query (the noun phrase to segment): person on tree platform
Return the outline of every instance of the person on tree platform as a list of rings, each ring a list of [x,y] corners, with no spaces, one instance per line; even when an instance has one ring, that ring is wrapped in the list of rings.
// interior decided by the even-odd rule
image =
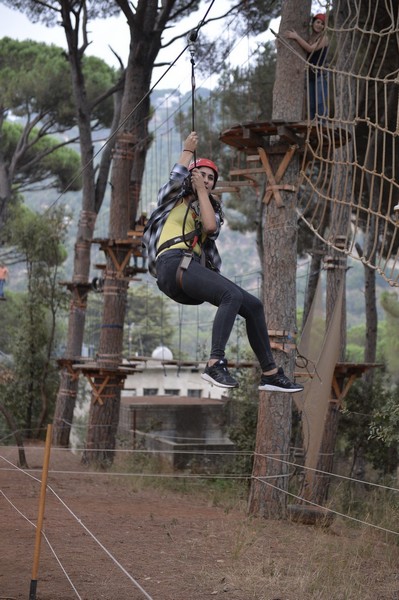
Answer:
[[[215,243],[223,223],[223,214],[220,201],[211,193],[217,182],[218,168],[211,160],[203,158],[193,159],[198,145],[198,134],[193,131],[188,135],[177,163],[173,166],[169,181],[159,189],[157,206],[150,217],[144,232],[143,242],[148,252],[148,270],[156,278],[159,289],[176,302],[189,305],[196,305],[206,302],[218,307],[213,324],[210,357],[202,377],[210,383],[223,388],[234,388],[239,386],[228,370],[225,349],[234,325],[237,314],[245,319],[249,342],[259,362],[262,372],[258,388],[262,390],[292,393],[302,391],[304,386],[291,382],[285,375],[282,368],[277,368],[271,350],[263,306],[260,300],[220,274],[221,260]]]
[[[328,116],[328,78],[326,73],[322,68],[326,62],[329,42],[328,37],[325,32],[325,27],[326,15],[318,13],[313,17],[311,27],[312,31],[307,42],[294,30],[285,31],[285,37],[295,41],[308,53],[307,60],[310,65],[308,78],[309,80],[308,88],[309,100],[309,119],[312,120],[316,117],[321,118]]]
[[[9,276],[9,272],[8,269],[4,263],[0,263],[0,300],[6,300],[6,299],[4,295],[4,287]]]

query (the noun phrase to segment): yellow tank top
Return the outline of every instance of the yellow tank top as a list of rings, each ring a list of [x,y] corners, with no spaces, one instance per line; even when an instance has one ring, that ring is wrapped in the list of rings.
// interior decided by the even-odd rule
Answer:
[[[170,212],[165,222],[159,239],[158,246],[159,248],[165,242],[176,237],[181,236],[183,232],[182,230],[184,219],[187,209],[187,205],[182,202],[175,206]],[[189,210],[185,223],[185,234],[195,230],[195,222],[193,217],[192,210]],[[188,250],[187,245],[183,240],[161,251],[158,256],[167,250],[174,249],[181,249]],[[194,252],[199,255],[201,254],[201,249],[198,243],[194,248]]]

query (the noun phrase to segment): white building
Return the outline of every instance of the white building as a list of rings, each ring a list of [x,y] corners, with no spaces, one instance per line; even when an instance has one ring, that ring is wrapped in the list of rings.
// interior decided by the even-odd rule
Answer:
[[[171,352],[168,348],[161,346],[154,350],[151,357],[145,358],[139,357],[131,359],[127,364],[135,367],[135,373],[127,375],[122,393],[122,398],[134,396],[181,396],[190,398],[219,399],[226,395],[226,390],[212,385],[202,379],[201,374],[205,368],[206,362],[198,362],[180,361],[174,360]]]
[[[228,390],[211,385],[201,378],[206,362],[175,361],[169,348],[160,346],[154,350],[150,358],[139,357],[131,359],[127,363],[130,367],[134,366],[134,373],[127,376],[121,396],[120,418],[118,431],[134,448],[139,447],[155,451],[175,468],[188,468],[194,463],[212,470],[219,469],[227,462],[233,460],[234,445],[227,435],[230,421]]]

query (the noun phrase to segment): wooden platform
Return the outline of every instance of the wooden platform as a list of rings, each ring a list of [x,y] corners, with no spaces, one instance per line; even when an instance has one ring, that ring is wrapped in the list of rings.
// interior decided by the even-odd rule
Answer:
[[[129,364],[135,365],[134,363],[142,364],[143,363],[146,365],[147,362],[152,361],[160,363],[162,365],[177,366],[181,367],[182,366],[187,367],[198,368],[199,364],[199,361],[188,361],[173,359],[168,359],[156,358],[149,356],[135,356],[128,358]]]
[[[105,238],[93,238],[92,243],[95,244],[99,244],[102,249],[110,247],[135,247],[141,245],[141,238],[131,236],[127,238],[123,239]]]
[[[360,377],[366,372],[372,369],[384,367],[382,363],[360,363],[338,362],[335,366],[332,384],[332,388],[334,392],[336,401],[341,405],[355,380]]]
[[[102,375],[120,373],[124,376],[137,372],[137,364],[131,363],[122,363],[115,366],[115,368],[111,368],[103,367],[96,362],[93,358],[83,357],[75,357],[71,359],[63,358],[56,359],[60,368],[65,368],[71,371],[76,372],[99,374]]]
[[[127,232],[127,237],[122,239],[106,238],[93,238],[92,243],[99,245],[101,250],[105,253],[105,256],[110,258],[116,273],[116,279],[132,279],[138,273],[146,273],[147,269],[144,267],[130,266],[129,263],[132,257],[144,259],[141,246],[142,242],[143,228],[139,230],[131,230]],[[99,263],[94,266],[99,269],[105,270],[107,265]]]
[[[350,136],[347,131],[337,125],[302,122],[277,121],[248,122],[238,124],[221,132],[219,136],[220,141],[239,150],[248,154],[255,154],[259,146],[267,149],[268,153],[277,154],[285,153],[288,145],[297,145],[299,149],[305,149],[307,136],[309,139],[309,143],[313,146],[327,146],[332,144],[336,147],[344,145],[350,141]]]

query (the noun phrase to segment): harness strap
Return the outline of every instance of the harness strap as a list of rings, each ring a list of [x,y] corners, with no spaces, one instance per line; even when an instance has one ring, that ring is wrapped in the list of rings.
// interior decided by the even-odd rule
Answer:
[[[178,287],[182,288],[182,279],[183,273],[188,267],[193,257],[193,249],[196,245],[198,243],[201,232],[198,228],[184,235],[173,237],[162,244],[157,250],[157,256],[162,251],[174,245],[183,241],[186,242],[191,241],[190,245],[184,253],[176,272],[176,280]],[[205,255],[202,251],[201,256],[201,264],[205,264]]]
[[[182,289],[182,282],[183,272],[188,269],[189,266],[193,258],[193,252],[191,251],[187,251],[185,252],[184,252],[183,256],[178,266],[176,273],[176,282],[179,288]]]
[[[157,250],[157,255],[162,251],[174,245],[183,241],[185,241],[183,242],[194,240],[197,236],[197,241],[200,234],[199,230],[196,229],[188,233],[183,235],[177,236],[168,240],[161,244],[161,245]]]

